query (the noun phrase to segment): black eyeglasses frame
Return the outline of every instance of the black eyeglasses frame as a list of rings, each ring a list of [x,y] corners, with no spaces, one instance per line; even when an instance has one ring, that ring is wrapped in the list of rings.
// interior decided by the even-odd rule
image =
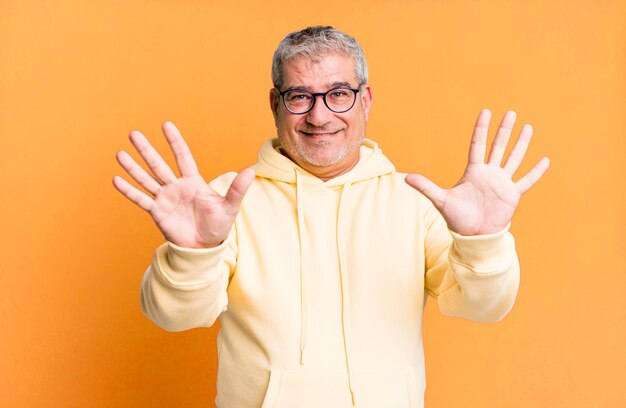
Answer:
[[[324,103],[329,110],[335,113],[344,113],[352,109],[356,102],[358,92],[360,91],[360,84],[358,88],[352,88],[345,86],[341,86],[333,88],[325,92],[314,93],[304,89],[298,88],[291,88],[281,91],[277,88],[273,88],[276,90],[283,101],[283,104],[287,111],[293,114],[300,115],[306,114],[312,110],[315,105],[318,96],[321,96]],[[313,96],[313,101],[310,107],[306,111],[302,112],[294,112],[289,109],[285,100],[284,95],[291,91],[299,91],[308,93]],[[351,90],[354,94],[354,99],[350,107],[344,110],[338,111],[331,108],[326,100],[326,96],[330,93],[339,89]]]

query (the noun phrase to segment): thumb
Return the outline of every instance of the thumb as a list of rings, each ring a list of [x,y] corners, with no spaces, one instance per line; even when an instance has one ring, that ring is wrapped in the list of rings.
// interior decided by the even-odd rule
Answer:
[[[230,206],[231,211],[236,212],[238,211],[242,200],[253,180],[254,180],[255,174],[254,170],[247,168],[239,173],[235,178],[232,183],[225,197],[226,202],[228,206]]]
[[[425,196],[434,204],[437,209],[441,209],[445,201],[446,194],[446,190],[444,190],[424,176],[417,174],[408,174],[405,179],[406,183],[413,187]]]

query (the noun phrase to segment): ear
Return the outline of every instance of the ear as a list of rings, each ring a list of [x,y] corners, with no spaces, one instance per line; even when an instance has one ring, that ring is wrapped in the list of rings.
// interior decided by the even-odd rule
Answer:
[[[371,86],[367,83],[361,86],[360,95],[361,101],[365,114],[366,120],[368,119],[370,110],[372,105],[374,96]]]
[[[271,88],[269,92],[269,97],[270,107],[272,111],[275,123],[276,125],[278,114],[280,96],[277,92],[275,88]]]

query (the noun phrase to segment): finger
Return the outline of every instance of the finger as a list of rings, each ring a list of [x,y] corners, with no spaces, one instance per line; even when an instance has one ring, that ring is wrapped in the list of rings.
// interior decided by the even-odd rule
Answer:
[[[531,188],[545,173],[550,165],[550,160],[546,157],[544,157],[536,164],[534,168],[530,171],[516,183],[519,193],[523,194]]]
[[[255,174],[253,170],[248,168],[242,171],[236,176],[231,185],[225,197],[226,202],[229,206],[233,214],[237,213],[239,209],[242,200],[253,180],[254,180]]]
[[[113,179],[113,183],[116,189],[131,201],[141,208],[149,212],[154,204],[154,200],[143,192],[134,187],[124,179],[116,175]]]
[[[487,135],[488,137],[488,130],[491,117],[491,111],[487,109],[482,109],[477,119],[473,133],[471,143],[469,154],[469,164],[484,163],[485,158]]]
[[[516,113],[513,111],[507,111],[505,114],[492,144],[489,159],[489,164],[494,164],[499,166],[502,161],[503,156],[509,141],[510,136],[517,117]]]
[[[132,178],[149,192],[155,196],[161,189],[161,185],[139,165],[135,161],[129,154],[124,151],[119,151],[116,157],[119,163],[128,173]]]
[[[145,136],[140,131],[132,131],[129,136],[132,143],[155,176],[165,184],[175,181],[177,177],[163,159],[149,142]]]
[[[445,201],[446,191],[438,186],[427,178],[421,175],[417,174],[410,174],[406,176],[405,181],[411,186],[426,196],[438,209],[442,208]]]
[[[182,135],[173,123],[168,121],[163,124],[162,129],[167,140],[174,154],[177,164],[182,176],[191,177],[199,174],[198,168],[189,148]]]
[[[520,135],[513,148],[504,166],[504,170],[511,175],[515,173],[519,167],[525,155],[529,145],[531,139],[533,134],[533,129],[531,125],[525,124],[522,128]]]

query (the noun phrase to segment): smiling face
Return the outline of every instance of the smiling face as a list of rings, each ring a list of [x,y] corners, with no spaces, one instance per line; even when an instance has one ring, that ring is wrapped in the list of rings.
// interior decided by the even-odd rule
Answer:
[[[372,93],[369,84],[360,86],[355,105],[349,111],[342,113],[332,112],[324,103],[321,97],[317,97],[313,108],[308,112],[300,115],[291,113],[286,109],[281,98],[275,90],[270,90],[270,103],[274,116],[279,141],[283,150],[290,159],[307,171],[323,180],[334,178],[350,170],[359,161],[359,148],[365,135],[367,120],[372,100]],[[358,88],[358,83],[355,77],[355,63],[353,58],[338,54],[332,54],[319,57],[316,61],[301,57],[283,64],[283,85],[281,91],[292,88],[304,89],[314,93],[325,92],[338,86],[347,86],[351,88]]]

